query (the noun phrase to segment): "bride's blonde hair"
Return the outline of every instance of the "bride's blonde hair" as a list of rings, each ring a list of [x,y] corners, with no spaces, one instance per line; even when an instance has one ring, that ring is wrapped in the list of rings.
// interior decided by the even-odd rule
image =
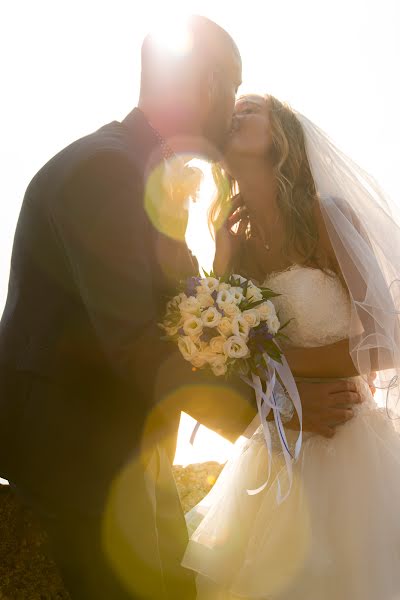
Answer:
[[[326,268],[326,264],[319,252],[319,235],[314,213],[318,198],[315,185],[307,158],[303,131],[300,123],[291,107],[271,95],[264,96],[269,113],[272,139],[272,146],[269,153],[277,183],[277,202],[284,225],[285,235],[282,246],[282,252],[291,260],[319,268]],[[209,216],[209,225],[211,230],[218,230],[229,212],[232,199],[240,194],[237,182],[224,171],[220,165],[214,165],[213,174],[217,190],[216,196],[210,207]],[[239,225],[241,231],[244,231],[247,238],[251,235],[251,228],[248,216],[244,214]]]

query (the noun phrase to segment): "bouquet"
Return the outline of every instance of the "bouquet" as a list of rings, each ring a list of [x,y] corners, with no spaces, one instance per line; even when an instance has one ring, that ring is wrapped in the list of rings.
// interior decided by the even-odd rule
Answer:
[[[264,363],[264,353],[280,363],[282,354],[275,340],[283,336],[280,322],[271,299],[278,295],[269,289],[258,287],[250,281],[238,275],[217,278],[212,274],[205,273],[205,277],[192,277],[185,282],[179,294],[168,302],[165,317],[161,326],[165,333],[164,339],[169,340],[176,343],[184,359],[192,364],[194,369],[209,369],[216,377],[234,373],[245,375],[262,371]]]
[[[164,339],[176,343],[184,359],[191,363],[193,370],[208,369],[216,376],[226,376],[237,374],[254,389],[258,411],[258,424],[261,424],[269,455],[267,480],[258,490],[247,490],[252,495],[264,490],[270,480],[272,459],[272,439],[267,416],[272,412],[287,472],[288,488],[286,494],[282,493],[280,477],[277,477],[277,498],[280,503],[288,496],[292,483],[292,459],[297,459],[300,453],[302,436],[301,427],[302,418],[301,403],[291,371],[278,344],[279,338],[285,337],[282,331],[287,324],[281,324],[271,299],[278,295],[269,289],[257,286],[252,282],[238,275],[219,277],[204,272],[204,277],[192,277],[182,284],[180,292],[168,302],[164,319],[160,326],[164,332]],[[296,412],[301,426],[293,456],[287,441],[282,419],[283,410],[277,399],[280,391]]]

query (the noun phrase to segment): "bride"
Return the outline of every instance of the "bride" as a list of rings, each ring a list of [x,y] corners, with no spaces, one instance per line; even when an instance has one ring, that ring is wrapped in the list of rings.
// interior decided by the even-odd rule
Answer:
[[[396,431],[399,394],[396,369],[400,366],[400,333],[397,297],[400,260],[400,233],[375,182],[337,149],[315,125],[272,96],[246,96],[237,101],[231,137],[223,168],[215,171],[220,191],[210,214],[216,233],[216,272],[235,271],[266,285],[281,295],[274,299],[282,322],[288,321],[285,354],[296,380],[353,378],[364,399],[355,416],[330,439],[306,433],[298,460],[294,463],[292,487],[283,502],[276,493],[278,484],[289,491],[287,473],[276,431],[270,422],[274,446],[269,459],[261,426],[236,452],[207,498],[188,514],[188,523],[193,532],[182,565],[197,572],[198,600],[264,599],[273,600],[394,600],[400,596],[400,437]],[[367,383],[374,370],[378,372],[377,387],[382,388],[386,407],[378,407]],[[263,488],[270,459],[272,471],[267,487]],[[288,431],[287,438],[292,447],[298,434]],[[261,492],[248,493],[261,486]]]

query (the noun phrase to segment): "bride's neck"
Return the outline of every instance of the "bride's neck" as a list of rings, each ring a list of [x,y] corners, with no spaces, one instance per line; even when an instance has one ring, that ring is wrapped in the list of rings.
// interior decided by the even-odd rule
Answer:
[[[268,165],[264,162],[257,163],[253,160],[244,165],[236,177],[243,203],[247,207],[251,220],[256,220],[261,227],[266,223],[271,222],[271,217],[277,213],[277,188],[276,179],[274,174],[273,167]]]

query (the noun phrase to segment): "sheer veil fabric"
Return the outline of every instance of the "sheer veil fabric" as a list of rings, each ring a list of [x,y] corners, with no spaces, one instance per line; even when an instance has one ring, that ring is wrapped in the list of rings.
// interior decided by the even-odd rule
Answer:
[[[303,127],[308,158],[320,200],[321,209],[336,256],[348,289],[348,294],[339,278],[321,270],[299,265],[270,275],[266,284],[281,295],[275,300],[284,319],[294,318],[287,328],[288,337],[299,347],[324,346],[349,337],[350,353],[360,376],[353,379],[364,401],[356,407],[354,418],[339,428],[331,440],[306,431],[299,458],[293,465],[293,486],[287,498],[279,504],[276,494],[277,478],[285,476],[285,464],[276,432],[272,436],[273,446],[272,461],[268,454],[261,427],[247,440],[238,440],[234,452],[209,495],[186,516],[191,536],[182,564],[197,573],[198,600],[378,600],[393,600],[400,595],[400,525],[398,517],[400,498],[400,437],[398,433],[400,406],[399,396],[400,342],[399,310],[400,232],[383,193],[372,179],[333,145],[327,135],[302,115],[298,115]],[[386,396],[389,419],[384,409],[379,408],[370,391],[367,379],[372,371],[378,371],[378,383]],[[269,485],[260,493],[252,496],[246,491],[262,485],[270,459],[272,471]],[[288,442],[293,447],[297,434],[288,430]]]
[[[350,294],[351,306],[351,319],[349,335],[350,353],[358,372],[366,379],[373,370],[378,372],[376,386],[384,391],[388,415],[392,418],[400,418],[400,230],[391,213],[389,201],[374,179],[335,146],[326,134],[306,117],[296,113],[304,132],[307,155],[320,200],[321,209],[331,242]]]

